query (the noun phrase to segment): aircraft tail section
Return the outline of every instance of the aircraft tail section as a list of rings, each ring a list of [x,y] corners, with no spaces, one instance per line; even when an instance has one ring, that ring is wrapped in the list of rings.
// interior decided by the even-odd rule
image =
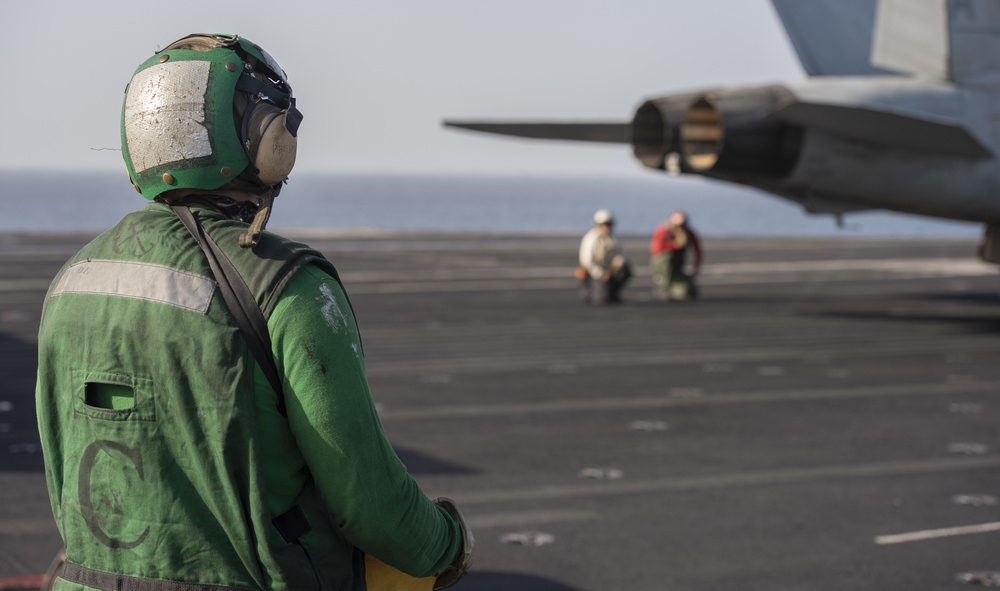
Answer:
[[[805,71],[811,76],[891,75],[896,73],[871,64],[871,54],[876,12],[878,0],[771,0]]]
[[[949,0],[948,4],[950,44],[951,79],[958,84],[984,84],[997,85],[1000,80],[1000,4],[992,0]]]
[[[947,8],[948,0],[883,0],[879,3],[871,61],[881,66],[937,80],[948,81],[951,77]]]
[[[878,65],[937,80],[954,82],[959,85],[997,84],[1000,80],[1000,5],[994,0],[881,0],[878,7],[872,55],[872,62]]]

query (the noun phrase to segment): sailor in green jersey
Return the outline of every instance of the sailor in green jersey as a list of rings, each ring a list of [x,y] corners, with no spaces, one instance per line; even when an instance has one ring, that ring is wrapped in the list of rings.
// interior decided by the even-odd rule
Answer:
[[[53,511],[66,547],[66,562],[53,586],[58,590],[155,591],[289,590],[358,591],[378,585],[365,577],[395,569],[444,589],[466,574],[472,558],[472,536],[453,501],[426,498],[386,441],[368,388],[361,341],[349,300],[332,264],[311,248],[263,230],[273,202],[293,166],[300,115],[283,70],[260,47],[239,36],[191,35],[171,44],[139,66],[126,91],[122,117],[122,150],[133,185],[150,203],[87,245],[60,270],[47,295],[39,334],[38,417]]]

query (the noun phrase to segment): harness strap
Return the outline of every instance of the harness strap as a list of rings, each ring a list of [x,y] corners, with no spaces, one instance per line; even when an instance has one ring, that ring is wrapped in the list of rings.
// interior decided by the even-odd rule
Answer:
[[[198,222],[186,205],[180,204],[171,204],[172,209],[204,252],[220,289],[221,294],[249,348],[262,370],[270,385],[277,395],[278,410],[283,416],[287,416],[281,381],[273,358],[272,347],[265,318],[248,286],[235,268],[216,243]]]
[[[289,510],[273,519],[272,523],[277,530],[288,543],[293,543],[312,529],[308,522],[303,511],[299,505],[295,505]]]
[[[215,585],[208,585],[142,578],[99,571],[87,568],[67,561],[63,565],[57,576],[67,581],[103,591],[244,591],[239,588]]]

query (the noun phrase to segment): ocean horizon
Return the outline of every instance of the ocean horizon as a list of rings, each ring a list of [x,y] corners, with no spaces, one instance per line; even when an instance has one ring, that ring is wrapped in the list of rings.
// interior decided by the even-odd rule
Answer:
[[[294,173],[278,199],[268,227],[277,231],[465,232],[504,233],[584,233],[596,209],[609,208],[615,212],[618,234],[646,235],[673,210],[686,210],[694,228],[704,237],[819,237],[932,239],[977,239],[982,233],[982,224],[935,219],[883,211],[861,212],[844,215],[844,227],[838,228],[834,216],[808,214],[798,205],[760,191],[698,179],[675,178],[649,173],[616,176],[482,175],[339,173]],[[0,233],[95,232],[108,228],[129,212],[146,204],[130,185],[124,172],[0,171]]]

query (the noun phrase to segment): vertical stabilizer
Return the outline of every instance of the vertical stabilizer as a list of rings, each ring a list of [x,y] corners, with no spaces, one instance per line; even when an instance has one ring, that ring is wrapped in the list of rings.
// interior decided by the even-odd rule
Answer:
[[[878,9],[872,55],[872,62],[878,65],[933,79],[953,82],[960,85],[1000,84],[1000,3],[995,0],[881,0]]]
[[[871,55],[877,0],[771,0],[804,69],[811,76],[834,76],[887,75],[896,73],[871,65]]]
[[[950,38],[951,78],[957,85],[977,85],[981,84],[1000,85],[1000,3],[995,0],[949,0],[948,6]]]
[[[937,80],[950,80],[947,5],[947,0],[881,0],[878,7],[871,59],[874,64],[884,67]]]

